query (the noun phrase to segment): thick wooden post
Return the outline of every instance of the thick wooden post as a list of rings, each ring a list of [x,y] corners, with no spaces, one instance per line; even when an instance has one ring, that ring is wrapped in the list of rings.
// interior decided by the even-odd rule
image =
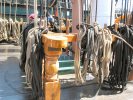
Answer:
[[[58,77],[59,64],[58,59],[59,57],[62,53],[62,48],[66,48],[67,46],[67,42],[77,41],[75,40],[75,36],[76,38],[75,34],[70,34],[72,35],[68,34],[69,35],[58,33],[60,34],[56,33],[51,33],[53,34],[46,34],[42,35],[42,41],[44,45],[43,47],[44,47],[45,58],[44,60],[43,71],[42,75],[45,75],[41,77],[43,77],[44,91],[44,96],[45,96],[44,100],[60,100],[60,95],[61,93],[60,86],[61,88],[60,83]],[[45,69],[44,67],[45,65]]]

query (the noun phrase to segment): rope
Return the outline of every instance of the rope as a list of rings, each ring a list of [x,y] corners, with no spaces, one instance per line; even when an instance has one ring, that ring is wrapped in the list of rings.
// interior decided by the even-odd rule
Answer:
[[[67,4],[66,0],[65,0],[64,4],[65,2],[65,14],[66,24],[66,28],[67,26],[67,20],[68,22],[67,13]],[[67,29],[66,30],[67,32]]]
[[[88,29],[85,29],[85,26],[82,26],[83,30],[84,30],[80,36],[81,39],[83,44],[81,44],[81,52],[83,50],[83,58],[84,59],[83,66],[82,75],[85,82],[86,80],[86,75],[88,67],[89,66],[90,66],[92,70],[92,74],[97,78],[97,82],[101,84],[102,82],[103,84],[103,80],[108,77],[109,73],[109,64],[111,60],[111,51],[112,37],[111,32],[107,29],[100,29],[99,31],[99,26],[95,25],[94,27],[85,23],[82,25],[86,25],[86,28]],[[86,41],[87,42],[83,42],[84,38]],[[88,30],[88,33],[85,32],[87,32],[86,30]],[[84,50],[82,49],[85,49],[86,47],[86,50]],[[85,34],[87,35],[84,35]],[[84,45],[86,46],[83,46]]]
[[[84,15],[85,17],[84,12],[83,6],[84,8],[83,4],[84,6],[84,0],[82,0],[82,21],[84,21]]]
[[[39,14],[40,18],[39,25],[39,29],[41,29],[42,25],[44,28],[43,24],[44,26],[42,19],[43,14],[42,16],[43,11],[42,13],[43,8],[42,4],[43,6],[43,4],[42,0],[39,1],[40,5],[40,10],[39,8],[40,12],[40,16]]]
[[[85,0],[85,14],[84,19],[85,17],[85,21],[86,23],[87,12],[86,14],[87,10],[87,9],[86,5],[88,0]]]
[[[89,9],[90,11],[89,6],[89,0],[87,0],[87,8],[88,6],[87,10],[88,14],[87,13],[86,23],[90,23],[89,16]]]
[[[45,5],[44,3],[45,6],[44,13],[45,11],[44,16],[45,20],[44,18],[45,22],[44,27],[46,28],[48,24],[47,21],[47,0],[45,0]]]
[[[129,5],[129,0],[127,0],[127,6],[126,4],[127,8],[127,15],[129,12],[129,7],[128,9]]]
[[[125,0],[125,4],[124,13],[124,24],[126,24],[126,12],[127,8],[126,10],[127,3],[127,0]]]
[[[126,41],[126,40],[121,37],[114,34],[111,35],[121,40],[133,50],[133,46]]]
[[[6,30],[10,32],[8,33],[11,35],[15,34],[13,32],[13,21],[11,17],[11,10],[12,12],[11,8],[12,0],[10,0],[10,5],[9,18],[9,31],[8,29]]]
[[[90,0],[90,18],[89,19],[90,23],[89,24],[91,23],[92,15],[92,7],[91,3],[92,5],[92,0]]]
[[[50,4],[48,7],[53,7],[56,2],[56,0],[52,0],[51,6]]]
[[[12,0],[10,0],[10,9],[9,16],[9,20],[11,18],[11,14],[12,10],[11,11]]]
[[[7,28],[6,30],[7,25],[6,27],[7,21],[5,17],[5,0],[4,1],[4,24],[2,25],[3,29],[3,39],[7,40],[8,39],[7,34]]]
[[[17,0],[16,0],[16,4],[15,13],[15,20],[16,22],[16,18],[17,8],[17,2],[18,4]]]
[[[26,11],[27,23],[29,23],[29,17],[28,19],[29,11],[28,4],[29,0],[26,0]]]
[[[110,18],[110,27],[112,24],[112,12],[113,4],[113,0],[111,0],[111,7]]]
[[[5,19],[5,0],[4,1],[4,21]],[[5,24],[5,21],[4,22]]]
[[[43,5],[42,7],[43,3],[42,0],[39,1],[40,5],[40,21],[41,23],[42,15],[43,11],[42,13]]]
[[[37,15],[38,17],[37,10],[37,0],[34,0],[34,15],[35,13],[34,25],[35,29],[37,26]]]
[[[103,80],[107,78],[109,74],[109,64],[111,60],[111,51],[112,37],[111,32],[107,29],[101,29],[101,31],[99,31],[96,29],[98,29],[96,25],[95,28],[94,26],[95,30],[97,30],[96,32],[98,32],[97,34],[97,38],[96,36],[94,45],[93,49],[93,53],[91,54],[95,57],[92,58],[92,64],[90,65],[92,68],[92,73],[96,78],[98,83],[101,83],[99,84],[103,83]]]
[[[113,31],[111,30],[113,29],[109,29],[113,32],[111,33],[115,33],[111,35],[121,40],[128,46],[133,50],[133,46],[130,44],[123,38],[117,35],[114,34],[119,34],[117,32]],[[129,31],[132,29],[128,28]],[[133,36],[133,33],[132,34]]]
[[[0,0],[1,4],[1,8],[0,13],[1,15],[0,15],[2,19],[2,1],[3,0]]]
[[[98,0],[96,0],[96,6],[95,17],[95,23],[97,20],[97,10]]]
[[[123,1],[125,0],[122,0],[122,4],[121,15],[121,19],[122,21],[123,9]]]
[[[132,37],[133,39],[133,35],[132,32],[129,28],[128,26],[122,26],[121,28],[120,26],[118,32],[115,32],[112,27],[112,29],[109,29],[115,34],[111,35],[121,40],[117,40],[113,43],[112,48],[112,60],[110,64],[110,73],[108,78],[108,82],[111,89],[115,89],[123,91],[127,83],[128,79],[128,74],[131,69],[130,70],[131,66],[133,57],[133,47],[129,44],[133,44]],[[130,48],[126,47],[129,46]],[[120,35],[122,37],[119,37]],[[117,36],[118,34],[119,36]]]
[[[130,0],[130,5],[129,10],[130,14],[132,10],[132,1]]]
[[[108,29],[100,29],[100,30],[99,32],[97,27],[95,27],[95,32],[98,32],[95,38],[95,45],[91,45],[90,46],[88,42],[83,45],[89,45],[89,47],[87,50],[83,52],[85,52],[85,56],[83,65],[83,69],[82,74],[85,81],[85,78],[87,71],[86,71],[88,66],[92,67],[92,73],[97,79],[97,80],[100,84],[103,83],[103,80],[108,78],[109,74],[109,68],[110,62],[112,58],[112,52],[111,48],[112,42],[112,36],[114,36],[119,39],[121,40],[133,50],[133,47],[125,40],[123,38],[113,34],[110,33],[112,32]],[[89,48],[93,48],[92,49],[95,51],[91,52],[90,50]],[[92,56],[93,54],[93,60],[89,54],[90,52]],[[88,38],[89,41],[93,41],[92,39]],[[89,62],[91,58],[92,63],[89,63]],[[94,33],[90,33],[88,34],[92,34]],[[89,27],[90,28],[93,26]],[[86,25],[88,25],[87,23]],[[80,37],[82,37],[81,35]],[[84,37],[83,39],[85,39]],[[99,68],[98,66],[99,64]],[[90,43],[91,44],[93,43]]]

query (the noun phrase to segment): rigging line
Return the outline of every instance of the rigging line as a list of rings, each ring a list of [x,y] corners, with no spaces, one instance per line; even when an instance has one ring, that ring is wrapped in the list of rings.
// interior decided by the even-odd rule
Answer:
[[[97,12],[98,0],[96,0],[96,6],[95,17],[95,23],[97,20]]]
[[[126,6],[127,0],[125,0],[124,12],[124,25],[126,22]]]
[[[87,23],[88,11],[88,0],[86,2],[86,23]]]
[[[81,15],[80,17],[81,8],[81,4],[80,0],[78,0],[78,2],[79,10],[78,8],[79,14],[78,12],[79,16],[78,14],[79,18],[79,26],[81,22]]]
[[[29,11],[29,5],[28,7],[29,0],[26,0],[26,11],[27,23],[29,23],[29,17],[28,19]]]
[[[37,26],[37,0],[34,0],[34,15],[35,13],[34,25],[35,29]]]
[[[41,7],[42,11],[42,19],[44,19],[45,12],[44,11],[44,0],[40,0],[42,1],[42,9]]]
[[[114,0],[116,1],[115,6],[117,5],[118,1],[119,0]]]
[[[0,15],[2,19],[2,0],[0,0],[1,6]]]
[[[84,8],[83,4],[84,6],[84,0],[82,0],[82,21],[84,21],[84,11],[83,6]]]
[[[42,16],[42,7],[43,3],[42,5],[42,0],[40,0],[40,10],[39,8],[40,12],[40,16],[39,14],[40,18],[39,29],[41,28]]]
[[[87,10],[86,11],[87,8],[87,4],[86,6],[87,2],[86,0],[85,1],[85,8],[84,13],[85,11],[85,15],[84,18],[86,23],[86,17],[87,15],[86,16],[87,12],[86,14]]]
[[[4,21],[5,19],[5,0],[4,1]],[[5,24],[5,21],[4,22]]]
[[[16,4],[15,13],[15,20],[16,22],[16,17],[17,9],[17,5],[18,1],[16,0]]]
[[[67,18],[67,5],[68,1],[67,3],[66,0],[65,1],[65,14],[66,22],[66,24],[68,19]]]
[[[44,0],[45,2],[44,6],[45,5],[44,9],[44,13],[45,23],[45,28],[46,28],[48,24],[47,19],[47,0]]]
[[[51,4],[50,6],[49,4],[49,7],[53,7],[56,1],[57,0],[53,0]],[[66,3],[66,0],[65,1]]]
[[[90,19],[89,17],[90,22],[89,25],[91,23],[92,15],[92,0],[90,0],[89,4],[90,3],[89,7],[90,9]]]
[[[122,21],[123,11],[123,1],[125,0],[122,0],[122,4],[121,13],[121,19]]]
[[[59,12],[60,16],[58,20],[59,20],[59,22],[60,32],[62,32],[61,28],[61,24],[62,18],[63,17],[61,11],[62,13],[61,7],[61,3],[63,3],[59,1],[58,3],[59,5]],[[58,5],[57,8],[58,10]]]
[[[87,0],[87,15],[86,24],[88,22],[89,12],[89,0]]]
[[[40,0],[40,20],[42,17],[42,0]]]
[[[9,30],[11,33],[12,29],[12,24],[11,15],[11,10],[12,12],[11,7],[12,0],[10,0],[10,6],[9,19]]]
[[[132,4],[131,5],[132,1],[130,0],[130,4],[129,11],[131,14]]]
[[[127,15],[129,12],[129,0],[127,0]]]
[[[110,18],[110,27],[112,24],[112,16],[113,4],[113,0],[111,0],[111,7]]]
[[[127,7],[127,22],[131,17],[131,11],[130,13],[131,5],[131,0],[128,0]]]
[[[129,0],[126,0],[126,4],[124,5],[126,5],[125,12],[125,23],[127,23],[128,11],[128,6]]]
[[[12,10],[11,11],[12,0],[10,0],[10,9],[9,18],[11,18],[11,14]]]

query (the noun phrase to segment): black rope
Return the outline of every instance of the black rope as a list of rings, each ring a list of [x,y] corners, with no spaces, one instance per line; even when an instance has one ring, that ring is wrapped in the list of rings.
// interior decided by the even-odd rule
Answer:
[[[111,89],[117,89],[123,91],[125,89],[128,79],[128,75],[132,68],[131,68],[133,56],[133,52],[124,42],[120,40],[115,40],[117,41],[113,42],[112,47],[113,54],[112,59],[113,59],[110,64],[110,73],[108,79],[109,85]],[[114,28],[109,27],[109,28],[113,34],[115,34],[122,37],[123,38],[130,44],[133,44],[133,34],[130,27],[126,26],[125,26],[118,28],[118,32],[115,32]]]
[[[44,92],[42,91],[44,91],[42,87],[42,59],[44,59],[44,53],[43,49],[44,51],[41,37],[41,34],[44,29],[40,29],[42,30],[39,30],[37,35],[35,37],[36,42],[33,46],[31,56],[30,58],[31,60],[30,64],[31,62],[31,67],[33,75],[32,80],[32,89],[33,95],[35,98],[44,97]]]
[[[25,27],[22,32],[22,49],[21,56],[20,69],[25,72],[25,69],[26,57],[27,43],[26,42],[29,30],[33,28],[34,27],[34,23],[31,23]]]
[[[87,4],[86,6],[87,2],[86,0],[85,1],[85,21],[86,23],[87,11]]]

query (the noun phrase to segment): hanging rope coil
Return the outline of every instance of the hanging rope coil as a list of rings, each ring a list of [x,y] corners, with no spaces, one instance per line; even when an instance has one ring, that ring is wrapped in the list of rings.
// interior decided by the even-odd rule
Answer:
[[[20,34],[21,29],[20,31],[21,25],[21,23],[16,20],[17,6],[17,0],[16,0],[15,15],[14,13],[15,17],[14,21],[13,22],[12,15],[12,0],[10,0],[9,5],[9,9],[10,7],[9,12],[9,17],[8,15],[9,19],[7,21],[5,12],[6,8],[5,10],[6,7],[5,5],[7,2],[8,1],[4,0],[3,4],[4,8],[3,7],[4,12],[3,10],[3,16],[4,16],[2,20],[1,18],[0,24],[1,22],[0,35],[0,42],[3,43],[3,42],[8,43],[17,43],[18,45]]]
[[[82,75],[85,82],[86,79],[85,78],[87,71],[86,71],[88,66],[90,66],[92,68],[92,72],[95,77],[97,77],[99,83],[102,83],[104,78],[108,77],[109,73],[109,64],[111,60],[111,51],[112,37],[111,32],[107,29],[101,29],[96,25],[93,27],[89,25],[88,27],[89,29],[84,25],[81,25],[83,26],[78,29],[80,29],[82,33],[81,33],[82,35],[79,34],[80,37],[79,42],[79,47],[82,53],[83,50],[83,57],[82,59],[84,60],[83,64],[83,68]],[[81,44],[82,39],[87,40]],[[91,59],[91,64],[90,62]],[[93,28],[93,32],[92,30]]]
[[[109,73],[109,64],[111,60],[111,51],[112,37],[111,32],[107,29],[100,29],[102,30],[98,31],[96,39],[94,44],[93,51],[92,65],[89,66],[92,67],[92,74],[96,77],[97,77],[98,80],[96,80],[100,83],[103,83],[103,80],[108,77]]]
[[[114,33],[113,31],[107,28],[101,29],[98,24],[95,23],[94,26],[89,25],[84,23],[81,24],[81,25],[77,27],[81,32],[81,36],[80,34],[78,35],[82,38],[79,39],[79,49],[81,50],[81,54],[82,56],[81,60],[83,64],[82,76],[85,82],[86,78],[86,75],[88,71],[87,70],[91,69],[92,74],[96,77],[98,82],[101,84],[106,79],[107,81],[109,77],[110,79],[110,67],[113,59],[118,59],[116,58],[112,58],[113,54],[112,53],[112,47],[113,39],[111,38],[115,37],[119,39],[119,41],[120,41],[130,48],[130,52],[132,52],[133,48],[131,40],[130,41],[126,39],[125,38],[115,34],[111,34]],[[132,30],[126,26],[129,31],[128,33],[132,34]],[[121,32],[124,33],[124,32],[125,31]],[[130,39],[132,38],[131,36]],[[119,48],[118,51],[120,50]],[[131,56],[130,58],[132,58]],[[130,60],[131,62],[131,59]]]
[[[112,60],[110,66],[110,72],[108,80],[110,88],[114,89],[117,88],[121,90],[122,91],[123,91],[127,83],[128,79],[128,74],[131,68],[133,56],[133,46],[129,44],[133,44],[133,40],[132,42],[133,36],[133,31],[127,26],[125,26],[123,27],[118,28],[119,31],[118,32],[114,32],[113,29],[110,29],[115,35],[116,37],[120,39],[121,40],[117,40],[113,43],[112,48],[112,54],[113,52]],[[118,36],[116,36],[117,33]]]

